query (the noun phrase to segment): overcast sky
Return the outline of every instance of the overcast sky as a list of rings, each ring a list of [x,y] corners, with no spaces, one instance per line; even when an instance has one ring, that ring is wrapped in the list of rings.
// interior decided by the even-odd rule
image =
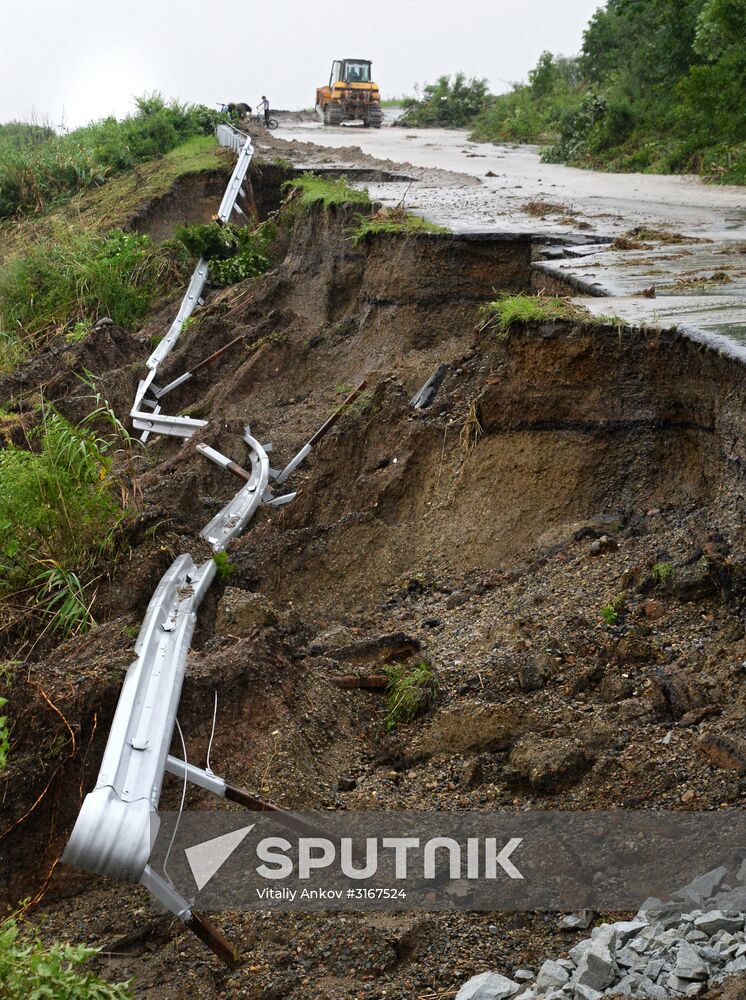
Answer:
[[[397,96],[444,73],[458,72],[487,77],[495,93],[507,89],[510,82],[523,79],[544,48],[568,55],[578,51],[586,21],[601,4],[598,0],[372,0],[368,3],[343,0],[111,0],[0,0],[0,73],[0,122],[35,114],[58,125],[63,119],[72,127],[111,113],[122,115],[132,108],[132,96],[159,89],[165,96],[212,105],[221,101],[242,100],[254,105],[265,92],[275,108],[301,108],[313,105],[315,88],[327,80],[333,58],[356,57],[374,60],[374,76],[385,96]]]

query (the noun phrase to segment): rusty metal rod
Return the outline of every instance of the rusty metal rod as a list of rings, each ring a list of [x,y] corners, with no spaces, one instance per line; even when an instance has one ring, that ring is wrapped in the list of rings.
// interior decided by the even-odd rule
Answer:
[[[346,675],[331,677],[330,681],[334,686],[344,689],[358,689],[379,690],[387,687],[390,679],[387,674],[374,674],[372,675]]]
[[[367,387],[367,383],[364,379],[349,395],[327,420],[314,434],[307,443],[310,447],[314,447],[333,427],[344,413],[346,409]]]
[[[248,482],[252,477],[251,473],[210,446],[201,443],[195,448],[198,452],[210,461],[229,472],[241,480]]]
[[[190,916],[184,924],[231,969],[238,969],[241,960],[236,948],[217,927],[210,923],[204,915],[196,911],[192,911]]]
[[[245,334],[235,338],[206,358],[199,362],[191,369],[190,374],[194,376],[197,372],[213,363],[233,347],[247,338]]]
[[[317,834],[318,830],[305,820],[281,808],[259,798],[242,789],[226,784],[225,789],[225,798],[238,804],[251,811],[271,813],[277,820],[289,828],[302,833],[312,833]]]
[[[186,372],[155,393],[157,398],[160,399],[174,389],[184,384],[192,378],[197,372],[213,363],[234,346],[247,338],[245,334],[235,338],[206,358],[199,362],[190,370]]]

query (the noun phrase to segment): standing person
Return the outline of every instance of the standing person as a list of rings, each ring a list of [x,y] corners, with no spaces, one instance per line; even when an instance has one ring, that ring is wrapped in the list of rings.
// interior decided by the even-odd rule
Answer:
[[[259,104],[258,109],[264,113],[265,125],[269,128],[270,112],[270,104],[266,96],[262,95],[261,101]]]

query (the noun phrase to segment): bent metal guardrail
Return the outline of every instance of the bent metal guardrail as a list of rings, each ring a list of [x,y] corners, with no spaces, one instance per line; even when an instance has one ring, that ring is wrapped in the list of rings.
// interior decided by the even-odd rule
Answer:
[[[224,962],[233,967],[239,962],[235,947],[176,891],[170,881],[153,870],[149,863],[154,834],[158,826],[158,805],[165,771],[255,811],[271,811],[294,828],[305,825],[279,808],[225,782],[221,777],[168,754],[173,734],[190,645],[201,600],[215,577],[216,565],[212,559],[198,566],[188,553],[178,557],[164,575],[152,597],[135,646],[136,657],[125,676],[96,784],[84,801],[62,857],[63,862],[143,886],[203,940]],[[270,444],[261,445],[246,426],[243,439],[249,450],[250,472],[206,444],[197,445],[196,451],[245,482],[236,495],[200,532],[215,553],[224,550],[246,527],[261,505],[282,506],[295,498],[295,492],[275,496],[269,481],[281,486],[364,389],[362,382],[282,471],[269,467]],[[243,338],[237,338],[161,389],[154,383],[159,367],[173,349],[188,318],[200,303],[208,273],[208,264],[200,258],[175,319],[166,336],[147,360],[148,374],[139,382],[130,416],[145,441],[151,433],[189,438],[207,425],[207,421],[162,414],[160,401],[173,389],[189,380],[197,370],[211,363]],[[253,153],[251,139],[230,126],[222,125],[217,128],[218,141],[239,155],[217,216],[224,223],[235,209],[243,215],[237,203]]]

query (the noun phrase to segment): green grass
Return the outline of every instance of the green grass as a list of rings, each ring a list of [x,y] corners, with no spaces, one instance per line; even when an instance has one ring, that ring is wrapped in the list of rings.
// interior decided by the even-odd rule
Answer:
[[[138,165],[136,169],[110,178],[102,186],[87,189],[42,214],[0,221],[0,257],[6,258],[25,251],[30,244],[53,234],[58,227],[84,229],[89,232],[101,232],[113,228],[127,228],[141,206],[166,195],[181,178],[218,170],[229,172],[232,165],[232,154],[218,146],[213,136],[201,136],[189,139],[180,146],[155,160]]]
[[[369,236],[382,235],[416,235],[422,233],[444,233],[449,231],[446,227],[440,226],[422,218],[408,213],[401,206],[393,209],[382,209],[371,217],[359,216],[357,223],[351,234],[351,240],[356,247]]]
[[[651,572],[654,581],[657,587],[661,588],[665,588],[673,576],[675,571],[673,564],[669,562],[659,562],[654,565]]]
[[[346,206],[363,206],[370,209],[372,203],[367,190],[357,190],[349,185],[345,177],[334,179],[325,178],[312,173],[305,173],[300,176],[286,181],[282,187],[290,193],[289,204],[307,212],[317,207],[328,208]]]
[[[185,279],[192,262],[184,245],[173,242],[156,243],[147,236],[114,230],[104,235],[60,227],[54,237],[32,244],[25,255],[13,258],[0,272],[0,371],[10,369],[20,360],[46,345],[55,335],[75,330],[76,324],[90,323],[106,315],[125,330],[135,331],[154,299]]]
[[[166,103],[158,94],[136,98],[136,111],[119,122],[112,116],[64,135],[40,135],[29,132],[27,142],[16,135],[12,144],[5,142],[0,160],[0,218],[43,211],[85,189],[102,185],[111,177],[172,150],[191,137],[211,133],[219,116],[206,107]]]
[[[0,598],[6,599],[5,621],[14,619],[15,610],[22,607],[47,629],[65,636],[86,631],[93,623],[90,611],[98,561],[112,558],[114,532],[124,516],[120,481],[111,473],[114,450],[128,448],[129,439],[103,403],[75,427],[49,406],[42,406],[37,427],[28,434],[27,449],[10,444],[0,451]],[[109,424],[106,437],[92,431],[92,424]]]
[[[17,916],[11,916],[0,922],[0,993],[5,1000],[86,1000],[126,1000],[131,994],[128,983],[109,983],[83,968],[86,962],[97,953],[99,949],[59,942],[46,946],[32,927],[20,925]]]
[[[606,604],[601,610],[601,615],[605,623],[610,627],[616,625],[619,616],[617,611],[613,604]]]
[[[266,273],[272,266],[271,245],[276,233],[276,224],[269,220],[254,228],[216,223],[183,225],[176,228],[175,239],[182,243],[194,257],[202,256],[209,261],[209,274],[211,282],[228,285]]]
[[[423,660],[411,668],[397,663],[387,667],[385,671],[388,676],[388,682],[386,690],[387,704],[386,727],[390,731],[400,723],[411,721],[433,705],[438,695],[438,683],[430,664]]]
[[[584,308],[576,305],[569,299],[560,297],[517,295],[506,293],[483,307],[482,312],[483,322],[482,329],[495,329],[499,336],[505,337],[512,328],[528,324],[558,321],[572,321],[586,323],[599,323],[599,318],[595,317]],[[600,325],[608,325],[609,319],[604,316]]]
[[[225,551],[219,551],[214,554],[212,558],[216,566],[216,574],[215,578],[218,584],[225,585],[233,575],[235,571],[235,567],[228,555]]]

